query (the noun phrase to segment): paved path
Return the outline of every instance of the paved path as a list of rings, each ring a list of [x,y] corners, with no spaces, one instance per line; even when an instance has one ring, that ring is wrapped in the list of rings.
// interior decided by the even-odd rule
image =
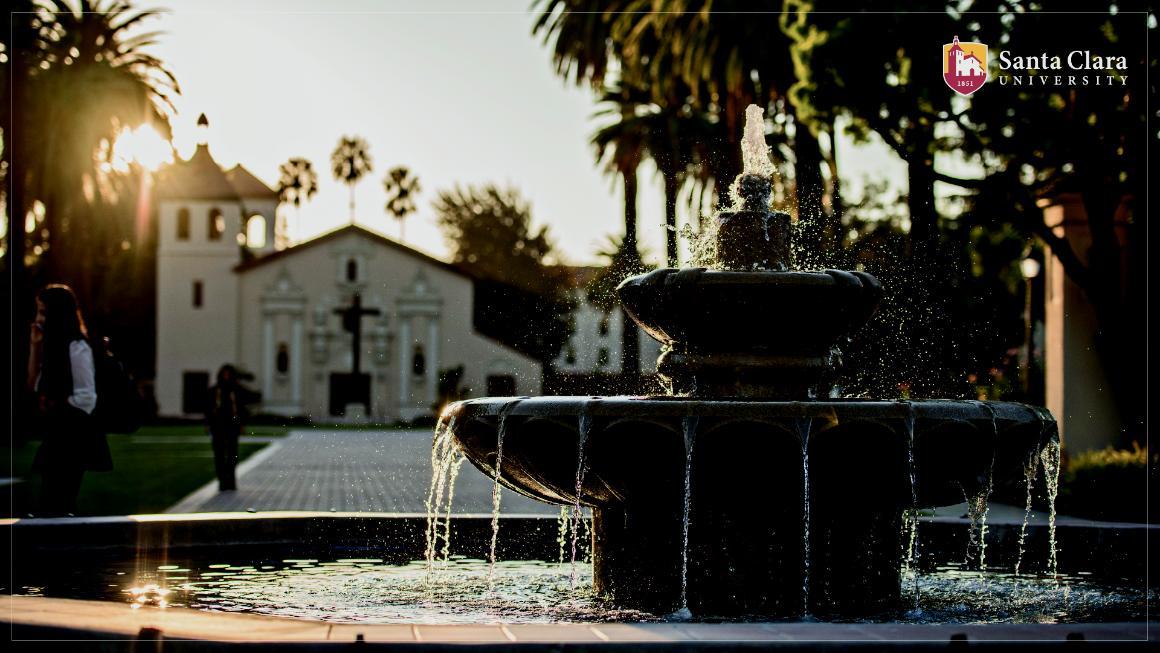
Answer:
[[[169,509],[170,513],[237,511],[305,510],[309,511],[424,512],[431,475],[430,456],[433,433],[431,429],[372,431],[340,430],[296,430],[253,455],[239,466],[237,492],[217,493],[216,481],[199,489]],[[492,509],[492,480],[465,462],[455,487],[453,513],[490,513]],[[559,508],[532,500],[503,489],[501,503],[503,513],[540,514],[558,514]]]

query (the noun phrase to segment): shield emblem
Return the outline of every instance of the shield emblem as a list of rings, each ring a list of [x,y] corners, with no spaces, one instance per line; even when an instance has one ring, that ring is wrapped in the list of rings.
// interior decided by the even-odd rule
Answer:
[[[953,42],[942,46],[943,72],[944,82],[959,95],[968,96],[982,87],[987,80],[987,63],[988,49],[985,44],[974,42],[960,42],[955,35]]]

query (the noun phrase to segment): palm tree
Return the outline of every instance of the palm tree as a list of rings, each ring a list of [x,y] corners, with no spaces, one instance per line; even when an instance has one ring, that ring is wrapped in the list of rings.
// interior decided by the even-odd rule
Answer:
[[[679,267],[679,254],[676,210],[680,191],[687,181],[693,181],[695,191],[690,198],[691,208],[698,209],[703,201],[701,195],[708,189],[708,144],[715,135],[716,122],[682,98],[687,95],[678,90],[663,103],[655,101],[652,91],[644,86],[623,83],[605,89],[597,116],[613,119],[623,124],[611,124],[602,131],[605,139],[632,133],[636,134],[644,154],[653,160],[662,178],[665,199],[666,261],[669,267]]]
[[[157,32],[136,33],[141,23],[160,14],[154,10],[134,11],[129,2],[90,0],[36,2],[19,0],[10,15],[11,29],[3,32],[9,62],[0,68],[0,83],[14,92],[11,104],[5,102],[0,114],[4,124],[3,156],[12,177],[12,215],[21,216],[38,201],[46,207],[43,228],[49,232],[40,266],[53,276],[65,276],[62,266],[89,263],[96,248],[92,238],[103,235],[104,226],[91,218],[90,205],[108,198],[83,190],[112,188],[98,152],[107,151],[119,132],[149,122],[167,137],[172,109],[171,95],[180,92],[175,79],[159,60],[145,51],[156,42]],[[23,284],[24,219],[9,220],[12,247],[9,259],[18,284]],[[66,251],[73,248],[86,253],[82,257]]]
[[[297,219],[300,223],[300,208],[303,203],[310,200],[316,193],[318,188],[318,179],[311,162],[305,158],[295,157],[282,164],[279,169],[280,175],[277,187],[280,201],[295,207]],[[300,228],[301,224],[296,224],[296,229]]]
[[[405,218],[416,210],[416,206],[414,197],[422,190],[418,179],[406,166],[397,166],[389,170],[383,182],[387,197],[386,210],[399,221],[400,229],[400,241],[405,243]]]
[[[332,171],[335,178],[348,186],[350,190],[350,218],[353,225],[355,218],[355,199],[354,188],[358,181],[366,174],[372,171],[372,160],[369,154],[369,146],[363,137],[353,136],[343,136],[339,141],[331,156]]]
[[[633,119],[630,104],[624,103],[620,105],[621,114],[619,120],[598,130],[591,140],[596,149],[597,163],[603,163],[607,173],[621,176],[624,188],[624,218],[625,232],[620,247],[619,257],[625,270],[641,266],[637,233],[637,209],[638,169],[646,153],[645,144],[647,136],[639,121]],[[623,317],[622,342],[622,373],[627,376],[640,375],[639,346],[636,326],[625,313]]]
[[[614,27],[627,9],[639,8],[640,0],[534,0],[533,5],[539,13],[532,30],[534,35],[539,35],[552,52],[553,62],[558,75],[579,85],[587,84],[600,89],[617,56],[614,50]]]

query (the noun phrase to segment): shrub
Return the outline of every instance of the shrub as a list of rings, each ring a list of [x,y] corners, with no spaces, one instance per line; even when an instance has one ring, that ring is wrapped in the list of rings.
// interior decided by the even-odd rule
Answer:
[[[1110,447],[1100,450],[1082,452],[1069,458],[1060,478],[1060,513],[1094,519],[1122,521],[1145,521],[1148,489],[1149,451],[1134,443],[1132,450],[1120,450]],[[1153,459],[1153,470],[1156,463]]]

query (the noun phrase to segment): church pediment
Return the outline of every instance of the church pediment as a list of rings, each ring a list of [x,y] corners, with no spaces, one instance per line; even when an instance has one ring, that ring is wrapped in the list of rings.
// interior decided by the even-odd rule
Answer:
[[[403,293],[397,300],[400,313],[412,315],[422,314],[437,315],[442,304],[442,300],[437,293],[436,289],[432,286],[423,269],[419,268]]]
[[[474,278],[461,268],[414,249],[387,237],[376,233],[357,225],[347,225],[291,247],[240,263],[234,268],[235,272],[242,274],[278,261],[286,262],[297,254],[323,245],[340,243],[346,237],[350,236],[356,239],[354,243],[342,245],[335,250],[341,249],[361,252],[364,257],[383,252],[394,254],[400,254],[427,265],[435,267],[467,279]]]
[[[284,312],[301,313],[306,302],[306,291],[295,282],[288,268],[283,265],[274,281],[265,288],[261,296],[262,309],[264,313]]]
[[[305,290],[295,282],[287,267],[283,266],[280,270],[274,282],[267,286],[263,294],[263,298],[300,298],[305,299]]]

